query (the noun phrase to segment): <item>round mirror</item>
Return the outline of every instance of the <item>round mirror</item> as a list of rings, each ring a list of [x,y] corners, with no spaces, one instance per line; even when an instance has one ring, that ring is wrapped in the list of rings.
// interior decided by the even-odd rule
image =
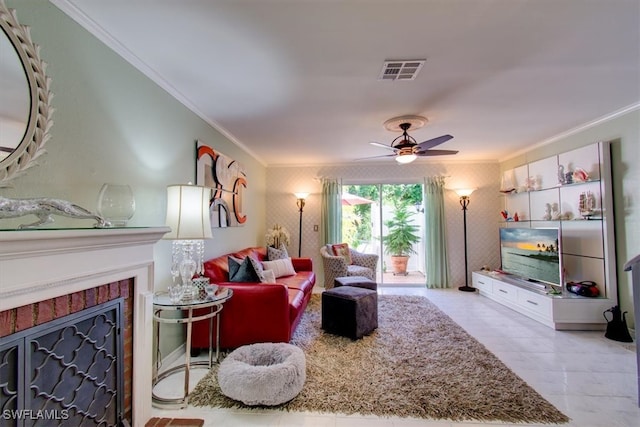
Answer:
[[[14,178],[35,164],[35,159],[44,153],[44,145],[49,138],[49,132],[52,122],[51,117],[53,110],[50,104],[52,96],[50,89],[50,81],[45,74],[46,64],[41,60],[38,47],[33,44],[27,27],[19,25],[14,11],[6,8],[4,2],[0,0],[0,64],[0,187],[7,186],[10,179]]]
[[[3,93],[0,97],[0,162],[13,153],[21,142],[26,131],[30,112],[30,96],[28,83],[25,71],[19,56],[3,30],[0,34],[0,93]]]

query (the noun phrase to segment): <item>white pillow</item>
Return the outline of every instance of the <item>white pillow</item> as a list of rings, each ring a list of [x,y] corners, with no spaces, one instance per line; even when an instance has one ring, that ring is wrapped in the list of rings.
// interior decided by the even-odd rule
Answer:
[[[271,284],[276,283],[276,279],[275,274],[273,270],[270,270],[266,269],[268,270],[263,270],[264,279],[262,283],[266,283]]]
[[[264,270],[273,270],[275,277],[277,278],[285,276],[295,275],[296,273],[293,267],[292,262],[290,256],[289,258],[270,261],[263,261],[263,266]]]

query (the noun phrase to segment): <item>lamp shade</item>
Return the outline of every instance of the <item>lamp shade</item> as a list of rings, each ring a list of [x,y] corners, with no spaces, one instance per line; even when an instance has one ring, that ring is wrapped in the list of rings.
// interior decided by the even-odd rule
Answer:
[[[407,164],[412,162],[416,160],[417,158],[416,154],[410,153],[412,154],[400,154],[395,157],[395,159],[398,163],[403,164]]]
[[[305,192],[296,192],[294,194],[297,199],[306,199],[308,197],[309,193]]]
[[[475,188],[466,188],[462,189],[455,189],[454,191],[461,197],[467,197],[471,195],[475,190]]]
[[[166,225],[170,227],[171,231],[162,238],[167,239],[178,240],[201,239],[209,239],[213,237],[211,229],[209,211],[209,199],[210,189],[206,187],[193,185],[171,185],[167,187],[167,202]]]

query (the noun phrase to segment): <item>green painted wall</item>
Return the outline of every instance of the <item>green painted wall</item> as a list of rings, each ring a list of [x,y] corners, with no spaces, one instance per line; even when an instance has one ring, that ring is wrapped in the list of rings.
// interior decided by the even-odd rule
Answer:
[[[635,323],[633,317],[633,297],[630,273],[623,271],[624,263],[640,253],[640,108],[564,137],[555,141],[522,154],[501,163],[502,171],[533,161],[541,159],[600,141],[612,141],[612,163],[615,221],[616,249],[619,304],[623,311],[628,311],[627,322],[632,328]]]
[[[8,7],[16,10],[19,22],[30,27],[33,41],[41,47],[41,55],[48,64],[47,73],[52,79],[54,114],[51,140],[46,145],[47,154],[40,158],[39,165],[13,181],[13,188],[0,189],[0,195],[8,197],[54,197],[72,201],[91,210],[95,210],[99,190],[104,182],[125,183],[132,185],[137,205],[135,215],[130,224],[136,226],[164,226],[166,203],[166,185],[195,181],[195,140],[201,140],[243,164],[248,174],[248,185],[243,204],[248,220],[246,226],[214,230],[214,239],[206,243],[208,256],[212,257],[246,247],[262,244],[265,230],[265,192],[266,168],[196,115],[50,3],[42,0],[7,1]],[[164,289],[169,281],[170,242],[161,240],[155,247],[155,276],[157,289]],[[91,227],[92,221],[58,218],[55,225],[70,227]],[[181,330],[164,346],[163,355],[181,343]],[[2,220],[0,228],[7,228],[32,219],[24,216],[21,221]]]

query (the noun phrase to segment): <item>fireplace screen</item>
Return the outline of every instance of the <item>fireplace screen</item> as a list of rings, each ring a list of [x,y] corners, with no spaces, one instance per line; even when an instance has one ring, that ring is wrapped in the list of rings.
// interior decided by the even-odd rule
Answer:
[[[4,338],[0,350],[0,426],[117,426],[122,422],[123,398],[123,299],[119,298]]]

